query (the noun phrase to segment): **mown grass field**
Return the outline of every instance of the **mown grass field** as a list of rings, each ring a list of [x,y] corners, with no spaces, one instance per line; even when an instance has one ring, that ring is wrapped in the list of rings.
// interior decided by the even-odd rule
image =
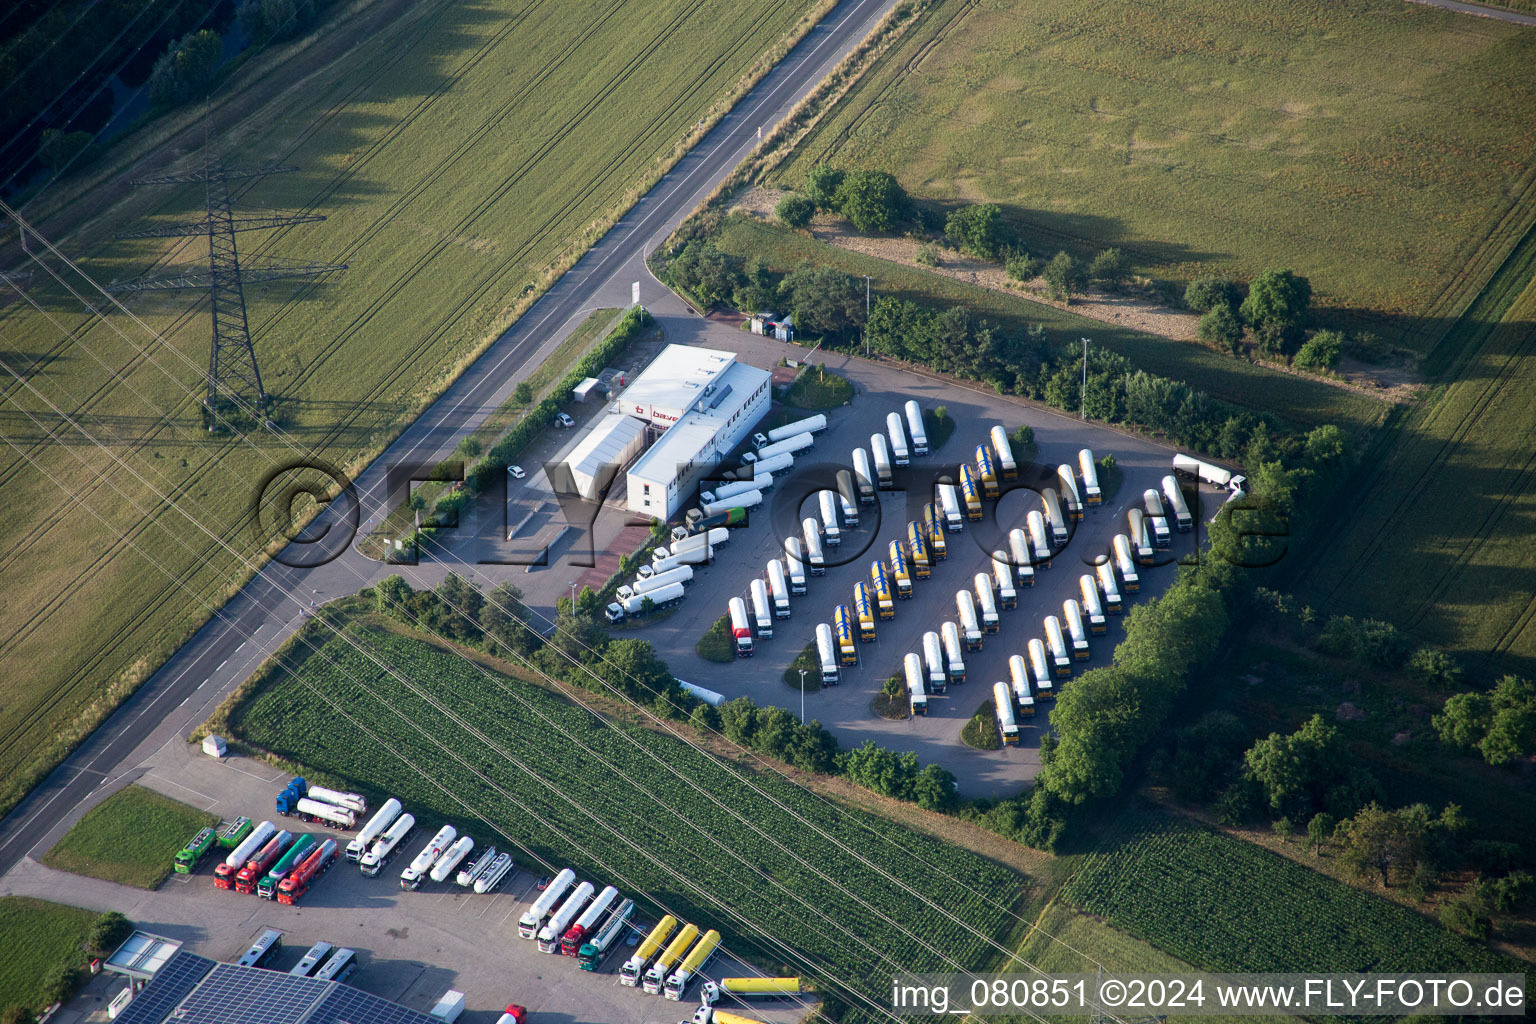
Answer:
[[[152,890],[171,872],[174,856],[201,828],[218,824],[217,817],[143,787],[131,784],[106,799],[80,819],[42,858],[43,864],[62,870]]]
[[[1304,428],[1333,422],[1356,434],[1381,424],[1389,407],[1384,401],[1301,375],[1282,373],[1196,345],[1121,328],[1050,306],[834,246],[773,224],[742,216],[728,217],[716,242],[723,250],[747,257],[760,256],[772,269],[782,272],[807,259],[837,267],[852,276],[870,275],[875,295],[891,295],[936,306],[963,305],[1011,331],[1021,331],[1034,324],[1044,324],[1053,343],[1062,344],[1085,336],[1122,354],[1147,372],[1186,382],[1218,399],[1274,414]]]
[[[570,0],[461,4],[430,0],[405,6],[353,50],[327,56],[323,44],[265,54],[240,87],[272,94],[232,124],[215,96],[212,148],[232,165],[291,163],[301,172],[234,184],[239,212],[259,216],[265,208],[324,214],[325,222],[240,235],[243,255],[346,261],[350,270],[321,279],[248,288],[251,328],[275,417],[294,446],[344,468],[374,454],[547,282],[545,278],[673,159],[684,136],[824,0],[692,0],[664,5],[625,0],[597,8]],[[0,534],[7,598],[0,620],[0,676],[7,681],[0,726],[0,811],[10,806],[69,743],[151,671],[247,574],[241,559],[263,548],[250,512],[255,479],[297,454],[272,434],[210,440],[199,414],[209,337],[206,296],[152,291],[129,301],[147,329],[118,314],[97,320],[38,267],[26,288],[39,310],[6,289],[0,307],[7,374],[0,378],[0,491],[10,512]],[[102,208],[81,227],[69,229],[70,195],[50,196],[63,218],[27,211],[89,272],[105,282],[207,258],[197,241],[113,241],[114,232],[198,215],[201,187],[131,189],[115,178],[80,197]],[[201,162],[201,124],[166,148]],[[207,533],[169,507],[169,494]]]
[[[519,865],[540,871],[559,864],[643,898],[647,893],[675,914],[721,928],[727,945],[765,964],[780,965],[879,996],[892,968],[944,969],[989,962],[1027,885],[1022,875],[921,832],[813,797],[779,777],[710,758],[677,739],[628,725],[609,725],[549,690],[508,677],[475,673],[462,659],[421,640],[353,622],[346,634],[408,680],[431,680],[431,703],[338,638],[272,676],[231,718],[235,735],[300,765],[395,794],[417,813],[443,817],[479,839],[512,851]],[[781,940],[810,958],[798,964],[774,945]],[[877,1019],[855,1006],[851,1019]],[[455,718],[460,715],[474,723],[476,736]]]
[[[1311,278],[1321,306],[1342,307],[1390,338],[1426,352],[1536,218],[1530,153],[1536,146],[1536,81],[1526,71],[1536,60],[1536,37],[1529,28],[1392,0],[1267,4],[1254,1],[1014,0],[991,4],[938,0],[779,168],[773,183],[794,186],[815,163],[889,169],[918,197],[1003,204],[1032,250],[1049,254],[1061,245],[1123,246],[1144,272],[1180,279],[1215,272],[1247,278],[1268,266],[1287,266]]]
[[[41,1009],[41,986],[56,967],[72,964],[83,966],[86,960],[82,945],[89,935],[97,914],[90,911],[21,896],[0,896],[0,948],[6,952],[0,959],[0,1009],[18,1005]]]

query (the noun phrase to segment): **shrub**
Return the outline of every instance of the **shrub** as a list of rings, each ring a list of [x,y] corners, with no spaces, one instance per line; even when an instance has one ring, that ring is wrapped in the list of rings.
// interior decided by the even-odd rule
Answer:
[[[1421,646],[1410,658],[1408,668],[1411,676],[1422,685],[1444,689],[1454,688],[1461,680],[1462,670],[1453,657],[1446,652],[1427,646]]]
[[[170,45],[166,51],[155,63],[150,80],[150,98],[155,105],[168,106],[184,102],[204,94],[212,83],[222,56],[223,42],[217,32],[205,29],[184,36]]]
[[[918,247],[915,254],[915,261],[921,265],[931,267],[937,267],[941,265],[941,255],[940,248],[935,242],[927,242]]]
[[[994,204],[974,204],[959,208],[950,213],[945,224],[945,235],[953,246],[978,258],[990,260],[999,258],[1005,251],[1011,238],[1011,232],[1003,219],[1000,208]]]
[[[1017,252],[1006,259],[1005,268],[1009,277],[1021,282],[1030,281],[1040,273],[1041,265],[1040,261],[1032,257],[1026,252]]]
[[[1343,353],[1344,337],[1340,332],[1330,330],[1320,330],[1305,342],[1295,356],[1292,364],[1298,368],[1319,371],[1333,371],[1337,366]]]
[[[85,944],[85,951],[93,956],[105,956],[117,948],[132,933],[133,925],[121,912],[109,911],[100,915],[93,924]]]
[[[888,172],[867,170],[848,173],[837,188],[835,196],[837,208],[860,232],[889,232],[895,229],[905,215],[908,207],[908,197],[896,179]]]
[[[1391,358],[1392,348],[1378,336],[1369,332],[1357,332],[1349,336],[1345,344],[1345,354],[1362,362],[1381,363]]]
[[[1240,300],[1240,290],[1237,284],[1229,280],[1211,277],[1192,280],[1186,287],[1184,294],[1184,303],[1192,311],[1204,313],[1220,306],[1235,308]]]
[[[1130,272],[1129,261],[1119,248],[1110,248],[1097,253],[1090,264],[1088,274],[1091,279],[1111,291],[1116,291],[1123,285]]]
[[[1080,266],[1070,255],[1063,251],[1059,251],[1044,268],[1043,275],[1052,296],[1070,305],[1072,296],[1081,290],[1082,282],[1082,271]]]
[[[534,394],[531,384],[526,380],[518,383],[515,388],[513,394],[514,401],[520,405],[527,405],[533,400]]]
[[[1245,332],[1241,323],[1230,305],[1218,304],[1203,314],[1198,322],[1197,335],[1201,340],[1223,347],[1234,354],[1238,351]]]
[[[1286,269],[1272,269],[1262,273],[1250,283],[1248,296],[1242,302],[1240,313],[1245,322],[1254,328],[1265,350],[1277,354],[1292,354],[1300,344],[1308,320],[1311,289],[1309,280]]]
[[[803,193],[819,210],[836,211],[839,207],[837,193],[845,177],[845,172],[840,169],[826,166],[818,166],[811,169],[806,177]]]
[[[792,193],[781,198],[775,208],[775,214],[778,220],[790,228],[803,229],[809,224],[817,209],[816,202],[803,195]]]

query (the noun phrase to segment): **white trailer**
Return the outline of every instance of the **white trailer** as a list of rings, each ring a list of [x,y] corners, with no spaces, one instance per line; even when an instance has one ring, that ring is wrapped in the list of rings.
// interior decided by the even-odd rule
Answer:
[[[566,868],[561,870],[521,917],[519,923],[519,935],[525,939],[534,939],[544,919],[575,883],[575,874],[572,869]]]
[[[996,634],[1000,629],[1000,618],[990,575],[983,572],[974,574],[973,580],[983,631]]]
[[[1028,531],[1033,548],[1035,564],[1042,568],[1048,569],[1051,565],[1051,542],[1043,514],[1040,510],[1031,510],[1028,514],[1027,519]]]
[[[648,577],[638,577],[629,584],[618,588],[617,595],[621,600],[659,590],[673,584],[683,585],[694,580],[695,571],[692,565],[682,564],[660,572],[654,572]]]
[[[813,446],[815,440],[810,432],[801,432],[765,446],[755,453],[755,458],[746,460],[750,462],[759,463],[782,454],[792,456]]]
[[[1136,560],[1139,564],[1150,565],[1154,557],[1152,537],[1147,528],[1145,516],[1140,508],[1133,507],[1127,510],[1127,536],[1131,543]]]
[[[1009,545],[1012,564],[1018,584],[1022,587],[1033,587],[1035,578],[1032,555],[1029,549],[1029,541],[1024,529],[1014,527],[1009,534]]]
[[[310,799],[346,808],[359,815],[366,813],[367,805],[365,797],[356,793],[339,791],[320,786],[308,786],[305,796]]]
[[[1010,441],[1002,425],[998,424],[990,428],[989,437],[994,453],[997,456],[1001,478],[1005,480],[1017,478],[1018,472],[1018,467],[1012,450]]]
[[[650,602],[652,608],[663,608],[682,600],[686,592],[682,582],[675,582],[637,594],[633,594],[608,605],[604,610],[604,617],[611,623],[619,623],[632,616],[640,614],[646,610],[646,601]]]
[[[808,567],[811,575],[816,576],[825,575],[825,563],[823,555],[819,523],[815,518],[807,517],[802,523]]]
[[[854,484],[853,473],[847,469],[837,470],[836,476],[837,492],[843,517],[847,525],[851,527],[857,527],[859,523],[858,504],[860,500],[858,491]]]
[[[450,989],[443,995],[429,1012],[432,1016],[444,1021],[448,1024],[454,1024],[462,1014],[466,1004],[466,998],[463,992]]]
[[[1132,554],[1130,540],[1123,534],[1117,534],[1112,541],[1114,557],[1126,590],[1133,593],[1139,590],[1139,579]]]
[[[504,880],[514,869],[513,861],[510,853],[501,853],[490,865],[473,883],[473,891],[478,894],[482,894],[496,890]]]
[[[766,583],[762,578],[756,578],[751,581],[750,594],[757,638],[767,639],[773,637],[773,610]]]
[[[1105,610],[1112,614],[1121,614],[1123,606],[1112,562],[1107,560],[1096,564],[1096,572],[1104,597]]]
[[[830,547],[840,546],[841,540],[837,506],[837,496],[833,491],[827,490],[818,491],[818,506],[824,533],[824,543]]]
[[[1062,500],[1069,518],[1074,521],[1080,521],[1083,517],[1083,508],[1074,471],[1069,464],[1060,464],[1057,468],[1057,482]]]
[[[1071,659],[1059,619],[1053,615],[1045,617],[1044,624],[1047,644],[1051,657],[1055,675],[1061,677],[1069,676],[1071,672]]]
[[[1177,530],[1181,532],[1189,532],[1193,525],[1193,519],[1179,483],[1173,475],[1165,475],[1161,482],[1162,489],[1174,518]]]
[[[474,841],[470,836],[461,836],[434,864],[428,874],[432,881],[441,883],[446,881],[450,875],[469,854],[474,846]]]
[[[765,458],[758,452],[754,457],[754,461],[746,461],[733,472],[738,479],[755,481],[764,476],[770,477],[774,474],[781,474],[793,467],[794,457],[785,451]]]
[[[592,882],[581,882],[552,914],[537,935],[537,949],[543,953],[555,953],[559,952],[561,938],[580,912],[584,909],[596,890]]]
[[[1063,514],[1060,501],[1055,489],[1047,486],[1042,492],[1043,509],[1046,521],[1056,545],[1065,545],[1069,538],[1067,522]]]
[[[924,633],[922,640],[923,656],[927,674],[927,690],[932,693],[941,694],[947,691],[948,676],[939,635],[931,630]]]
[[[783,562],[776,558],[769,561],[767,568],[767,577],[773,604],[775,618],[787,618],[791,616],[789,588]]]
[[[893,460],[889,444],[884,434],[871,434],[870,443],[876,476],[875,478],[878,489],[887,490],[893,488]]]
[[[922,660],[917,654],[908,652],[903,659],[904,672],[909,698],[909,708],[913,716],[927,714],[927,697],[924,684]]]
[[[1176,474],[1235,492],[1246,488],[1246,478],[1218,466],[1184,455],[1174,455],[1172,461],[1172,466]]]
[[[955,598],[960,628],[968,649],[979,651],[982,647],[982,633],[978,619],[973,597],[969,590],[961,590],[956,592]]]
[[[815,632],[815,639],[823,686],[839,682],[838,654],[830,625],[826,623],[818,623]]]
[[[1079,451],[1078,458],[1083,488],[1084,499],[1087,505],[1096,506],[1102,504],[1102,495],[1097,474],[1097,469],[1092,450],[1086,448]]]
[[[818,433],[826,429],[828,422],[827,417],[823,414],[818,414],[777,427],[767,431],[766,435],[770,443],[775,443],[803,433]]]
[[[925,427],[920,406],[915,400],[909,400],[904,404],[904,409],[907,426],[912,442],[913,454],[917,456],[923,456],[928,454],[929,450]]]
[[[757,473],[749,479],[726,481],[700,494],[701,508],[713,504],[727,501],[739,495],[747,494],[754,490],[765,491],[772,485],[772,473]]]
[[[1150,521],[1155,546],[1159,548],[1168,548],[1171,543],[1171,534],[1167,515],[1164,508],[1159,490],[1149,488],[1144,491],[1143,497],[1147,517]]]
[[[677,678],[678,685],[684,692],[693,696],[713,707],[717,707],[726,702],[725,696],[718,692]]]
[[[957,684],[965,682],[966,670],[963,655],[963,643],[961,639],[958,626],[953,621],[946,621],[941,624],[941,637],[948,665],[949,682]]]
[[[400,885],[404,889],[416,889],[436,861],[453,843],[457,837],[457,830],[452,825],[444,825],[439,831],[418,854],[409,866],[402,872]]]
[[[991,567],[994,582],[997,588],[1000,606],[1005,610],[1016,608],[1017,604],[1017,590],[1015,585],[1014,576],[1001,551],[997,551],[992,554]]]
[[[728,604],[729,625],[733,636],[735,655],[739,658],[752,656],[754,647],[752,636],[752,625],[748,615],[745,602],[739,596],[730,598]]]
[[[996,718],[1003,746],[1017,745],[1019,741],[1019,729],[1014,712],[1012,695],[1007,684],[1001,681],[994,682],[993,695]]]
[[[860,504],[874,504],[876,500],[876,479],[869,456],[866,450],[862,448],[854,448],[852,454],[854,479],[858,492]]]
[[[351,808],[306,797],[298,800],[295,806],[296,815],[306,821],[324,823],[336,828],[349,829],[355,827],[357,812]]]
[[[1086,660],[1090,657],[1089,642],[1081,607],[1076,599],[1069,598],[1063,601],[1064,620],[1066,624],[1073,655],[1076,660]]]
[[[785,542],[785,562],[790,588],[791,595],[803,595],[807,593],[805,565],[801,552],[801,543],[798,537],[790,537]]]
[[[688,551],[681,554],[667,554],[659,560],[653,560],[649,566],[641,566],[636,575],[648,577],[668,571],[679,566],[698,564],[705,560],[712,559],[713,548],[707,550],[704,560],[698,559],[696,551]]]
[[[487,873],[498,857],[498,850],[493,846],[486,848],[470,863],[461,869],[455,877],[455,883],[461,887],[466,888],[472,887],[475,881]]]
[[[262,822],[253,829],[251,833],[226,856],[224,863],[231,868],[240,869],[244,867],[247,861],[277,833],[275,825],[269,820]]]
[[[729,541],[730,531],[723,527],[714,527],[705,532],[690,535],[674,541],[669,548],[664,547],[656,549],[652,557],[653,565],[669,557],[681,557],[684,562],[695,564],[706,562],[710,556],[710,549],[724,545]]]
[[[897,467],[909,466],[910,460],[909,451],[901,416],[893,411],[887,415],[887,431],[894,462]]]
[[[1032,670],[1034,689],[1039,699],[1049,699],[1054,697],[1054,683],[1044,642],[1038,638],[1032,638],[1028,645],[1029,657]]]
[[[415,820],[413,815],[408,812],[397,817],[390,827],[361,857],[359,863],[361,873],[368,877],[376,877],[415,831]]]
[[[1023,656],[1015,654],[1009,657],[1009,670],[1012,690],[1020,711],[1027,716],[1033,716],[1035,712],[1035,699],[1032,693],[1027,665]]]
[[[1082,606],[1091,633],[1097,635],[1106,633],[1107,627],[1104,611],[1094,576],[1084,573],[1080,578],[1080,590],[1082,597]]]
[[[936,485],[936,491],[946,528],[949,532],[958,532],[964,529],[964,519],[959,500],[958,490],[955,484],[949,483],[941,483]]]
[[[761,505],[764,499],[762,491],[755,488],[725,499],[704,503],[699,506],[697,518],[701,519],[710,517],[736,509],[750,509]]]
[[[345,856],[348,861],[358,862],[374,840],[384,833],[399,815],[403,808],[399,800],[391,796],[348,844],[345,849]]]

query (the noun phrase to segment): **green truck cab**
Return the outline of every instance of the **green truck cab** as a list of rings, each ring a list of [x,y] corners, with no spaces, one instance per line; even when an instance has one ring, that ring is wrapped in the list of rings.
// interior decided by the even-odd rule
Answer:
[[[175,855],[173,867],[176,872],[184,874],[191,874],[213,846],[217,835],[213,828],[204,828]]]

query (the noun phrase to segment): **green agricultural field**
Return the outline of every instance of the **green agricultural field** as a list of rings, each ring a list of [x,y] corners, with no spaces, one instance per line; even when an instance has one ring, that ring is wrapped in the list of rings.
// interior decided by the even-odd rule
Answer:
[[[131,785],[114,794],[83,816],[41,859],[49,867],[152,890],[171,872],[175,855],[201,828],[218,824],[217,817],[140,786]]]
[[[824,0],[726,0],[664,4],[627,0],[597,8],[574,0],[404,3],[379,0],[352,20],[335,18],[312,44],[277,47],[242,66],[212,104],[213,149],[232,165],[291,164],[300,172],[233,183],[238,211],[288,210],[325,215],[326,221],[240,235],[245,256],[346,261],[345,273],[247,289],[251,328],[274,417],[287,436],[208,437],[199,408],[210,343],[206,295],[152,291],[128,300],[143,326],[118,313],[99,320],[40,268],[27,283],[28,303],[8,288],[0,298],[0,330],[9,367],[0,414],[0,490],[9,511],[0,539],[7,593],[0,624],[0,676],[7,681],[0,733],[0,811],[7,807],[240,585],[271,532],[251,520],[255,480],[306,453],[346,468],[375,454],[616,214],[678,155],[680,143],[784,39],[830,5]],[[202,260],[197,239],[113,241],[114,232],[198,216],[200,187],[132,189],[108,170],[156,148],[132,136],[96,161],[104,177],[61,187],[26,213],[88,272],[105,282]],[[189,154],[171,170],[201,162],[202,117],[185,111],[186,133],[158,150]],[[354,46],[327,46],[365,23],[377,26]]]
[[[1148,808],[1134,808],[1121,815],[1108,835],[1101,838],[1060,893],[1061,900],[1104,919],[1116,928],[1198,968],[1222,972],[1373,971],[1385,973],[1437,971],[1520,972],[1528,965],[1456,936],[1428,918],[1399,905],[1334,880],[1266,850],[1173,815]]]
[[[1215,272],[1247,278],[1268,266],[1289,266],[1312,279],[1321,305],[1358,313],[1379,332],[1426,352],[1536,218],[1531,153],[1536,147],[1536,36],[1529,28],[1391,0],[1305,0],[1279,4],[1248,0],[1066,0],[1008,0],[991,4],[936,0],[903,39],[879,60],[773,176],[776,184],[795,186],[815,163],[890,169],[915,196],[938,200],[995,202],[1003,205],[1033,252],[1121,245],[1143,272],[1180,279]]]
[[[6,952],[0,959],[0,1009],[18,1005],[42,1009],[41,986],[57,968],[70,965],[83,966],[87,960],[81,946],[90,935],[97,914],[89,911],[21,896],[0,896],[0,949]]]
[[[1136,332],[1079,316],[1065,310],[827,244],[799,233],[746,216],[728,217],[716,242],[721,249],[745,257],[759,256],[775,271],[785,272],[803,259],[829,264],[853,276],[871,275],[873,291],[935,306],[964,305],[1005,328],[1017,331],[1042,323],[1055,343],[1086,337],[1122,354],[1147,372],[1186,382],[1218,399],[1272,413],[1305,428],[1333,422],[1356,434],[1380,424],[1389,408],[1385,402],[1305,376],[1283,373],[1215,352],[1203,346]]]
[[[406,679],[432,681],[430,703],[338,637],[269,682],[232,717],[234,734],[306,768],[371,783],[506,849],[524,866],[573,866],[581,875],[653,897],[685,918],[721,928],[726,943],[765,964],[844,983],[878,999],[891,970],[975,968],[995,961],[1026,889],[1026,879],[1002,865],[885,819],[813,796],[782,778],[710,757],[675,738],[633,726],[610,724],[546,689],[504,676],[477,673],[462,659],[423,641],[353,622],[347,636]],[[476,736],[443,711],[443,705],[475,722]],[[872,1020],[880,1016],[856,1005],[845,1020]],[[805,954],[810,963],[785,957],[780,941]]]

